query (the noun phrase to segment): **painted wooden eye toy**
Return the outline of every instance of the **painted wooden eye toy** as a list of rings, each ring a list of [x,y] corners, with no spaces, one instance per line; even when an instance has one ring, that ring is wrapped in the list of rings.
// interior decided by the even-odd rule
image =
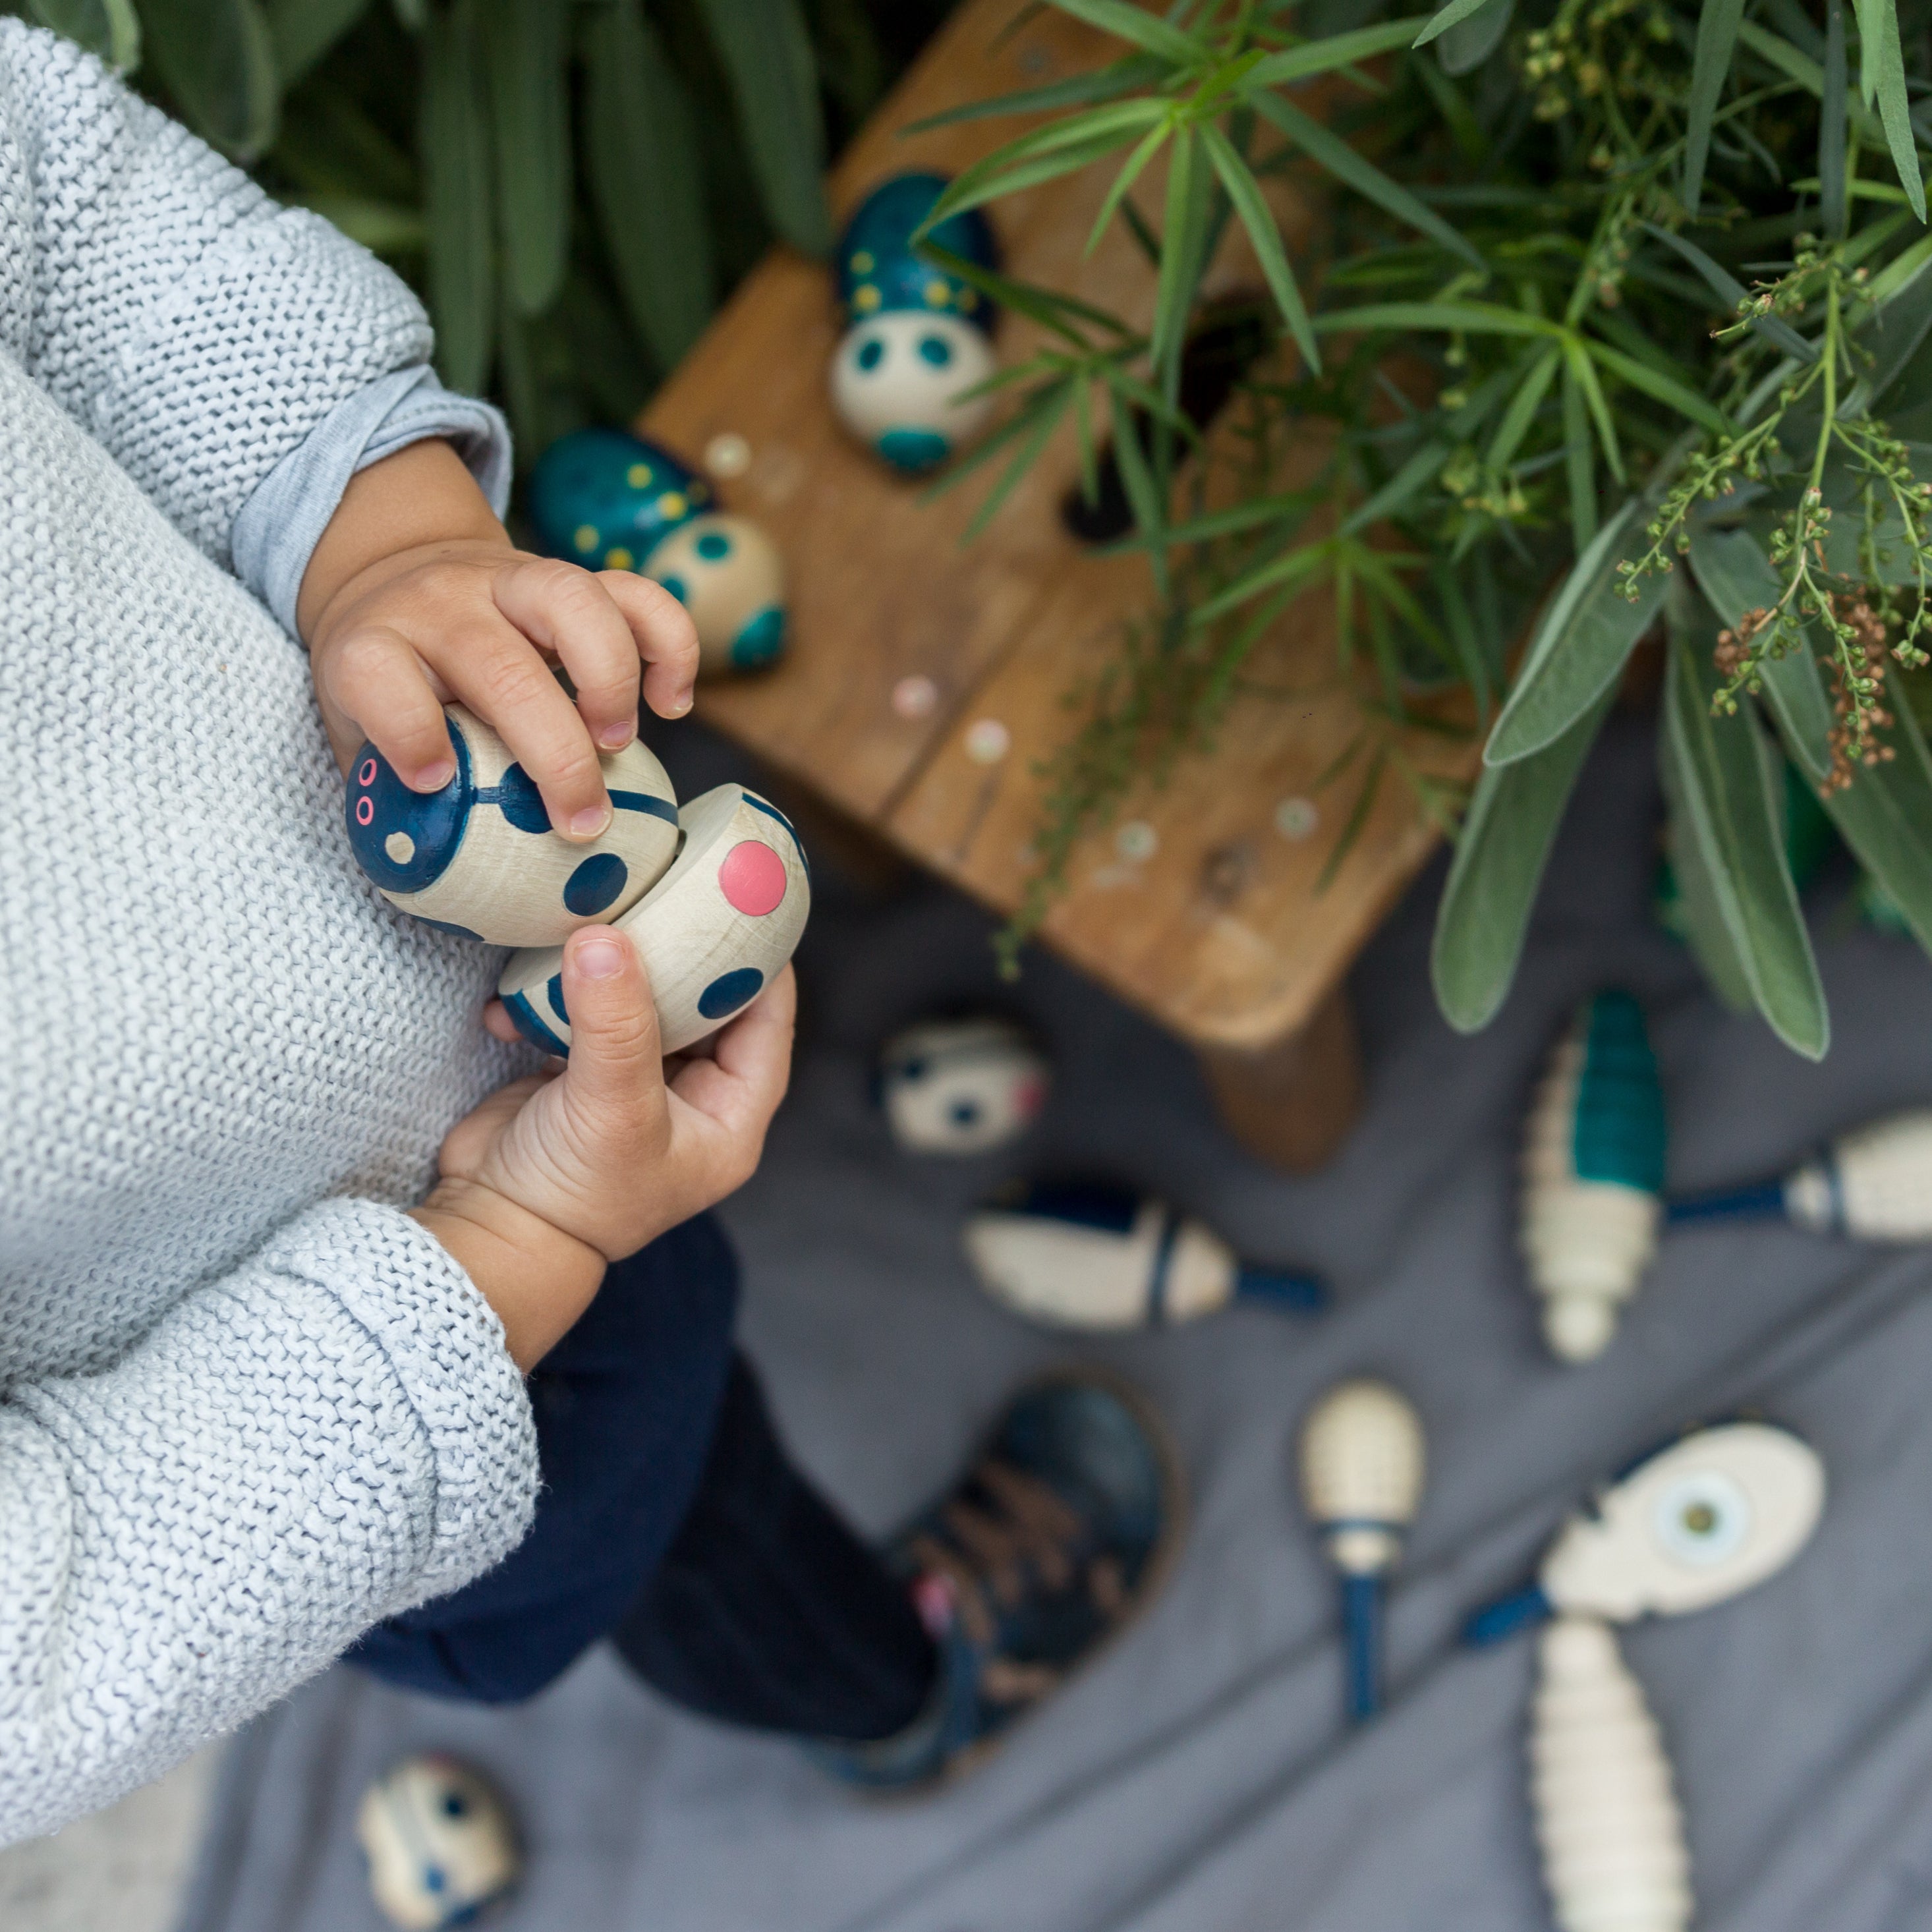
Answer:
[[[1641,1006],[1629,992],[1609,989],[1586,1001],[1553,1052],[1528,1115],[1522,1160],[1520,1240],[1533,1290],[1543,1299],[1544,1333],[1552,1352],[1565,1361],[1581,1362],[1600,1354],[1613,1336],[1623,1304],[1634,1294],[1657,1249],[1667,1131],[1663,1094]]]
[[[574,432],[548,446],[529,478],[526,507],[541,548],[594,570],[634,570],[661,584],[687,607],[699,637],[701,675],[756,670],[776,660],[785,642],[784,574],[777,548],[758,525],[721,510],[709,482],[664,447],[616,428],[600,427]]]
[[[494,944],[518,946],[559,944],[579,926],[607,921],[632,905],[670,865],[679,840],[676,807],[669,780],[658,759],[638,741],[599,761],[614,811],[606,833],[590,844],[569,842],[554,832],[538,788],[491,729],[460,705],[445,708],[457,772],[442,790],[426,795],[410,790],[371,744],[357,753],[346,789],[344,814],[352,849],[360,867],[394,905],[444,929]]]
[[[838,248],[838,296],[846,328],[831,365],[834,408],[849,430],[893,468],[910,474],[925,473],[945,461],[984,427],[992,400],[964,394],[993,374],[996,364],[991,336],[996,310],[976,289],[916,253],[912,239],[950,182],[944,175],[912,172],[887,179],[869,194],[850,218]],[[954,256],[988,269],[998,268],[998,251],[989,224],[977,208],[947,217],[928,238]]]
[[[928,1154],[971,1155],[995,1148],[1024,1134],[1045,1104],[1050,1079],[1049,1063],[1021,1028],[1000,1017],[982,1016],[926,1022],[907,1028],[886,1042],[881,1059],[880,1099],[894,1142],[907,1151]]]
[[[1018,1313],[1050,1326],[1094,1330],[1124,1330],[1187,1322],[1217,1310],[1238,1298],[1301,1311],[1325,1306],[1324,1286],[1310,1276],[1243,1264],[1220,1236],[1158,1200],[1105,1185],[1050,1184],[1018,1190],[1014,1198],[980,1209],[968,1217],[963,1238],[968,1259],[987,1292]]]
[[[1330,1560],[1341,1579],[1348,1665],[1348,1711],[1358,1723],[1374,1714],[1382,1703],[1382,1630],[1386,1579],[1397,1564],[1421,1498],[1426,1454],[1420,1418],[1405,1396],[1386,1383],[1362,1378],[1339,1384],[1324,1396],[1304,1420],[1300,1442],[1300,1479],[1306,1511],[1322,1536]]]
[[[802,934],[810,907],[809,873],[802,847],[789,820],[760,796],[734,783],[711,790],[680,808],[679,854],[661,878],[613,925],[634,944],[650,977],[665,1054],[676,1052],[714,1031],[753,1000],[790,959]],[[524,1038],[552,1054],[568,1055],[572,1033],[562,989],[560,946],[520,951],[508,961],[498,986],[507,1010]]]
[[[360,1802],[355,1824],[375,1903],[390,1922],[404,1932],[434,1932],[470,1922],[513,1888],[520,1875],[521,1861],[508,1808],[493,1786],[474,1768],[441,1754],[420,1754],[402,1760],[368,1788]]]

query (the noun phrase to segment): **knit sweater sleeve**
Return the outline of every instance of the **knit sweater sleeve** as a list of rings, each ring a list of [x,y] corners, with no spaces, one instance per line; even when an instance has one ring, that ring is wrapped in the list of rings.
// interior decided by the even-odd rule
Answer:
[[[236,514],[266,477],[344,401],[394,372],[427,362],[433,340],[422,308],[398,278],[315,214],[282,207],[196,137],[133,94],[94,57],[50,32],[0,18],[0,341],[201,550],[226,568]]]
[[[289,1690],[382,1616],[454,1588],[507,1554],[528,1528],[537,1474],[530,1406],[493,1313],[441,1246],[406,1216],[367,1202],[337,1201],[300,1216],[241,1269],[187,1297],[125,1358],[106,1372],[14,1387],[0,1406],[0,1843],[46,1832],[112,1799]]]

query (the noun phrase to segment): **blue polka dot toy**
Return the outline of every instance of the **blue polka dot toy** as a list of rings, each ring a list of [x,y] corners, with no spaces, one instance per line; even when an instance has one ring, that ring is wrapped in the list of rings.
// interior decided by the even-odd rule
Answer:
[[[682,841],[677,858],[656,884],[614,923],[635,945],[650,980],[667,1054],[692,1045],[742,1011],[784,966],[802,937],[810,908],[810,877],[803,850],[788,820],[763,798],[734,783],[706,792],[680,811]],[[512,1018],[524,1037],[551,1054],[567,1054],[572,1033],[562,989],[560,947],[528,949],[509,960],[498,987]]]
[[[937,467],[980,430],[990,412],[990,398],[965,396],[994,372],[991,334],[997,310],[976,288],[917,254],[912,239],[949,183],[943,175],[916,172],[892,177],[874,190],[851,217],[838,248],[838,298],[848,327],[832,359],[833,405],[848,428],[894,468],[915,475]],[[948,217],[933,230],[929,240],[954,256],[990,270],[998,266],[992,228],[977,208]]]
[[[543,452],[529,480],[526,507],[541,548],[592,569],[634,570],[662,584],[687,606],[699,634],[701,673],[710,675],[756,669],[776,659],[785,644],[784,584],[782,562],[770,538],[753,523],[722,511],[707,482],[662,446],[615,428],[595,428],[563,436]]]
[[[538,790],[496,734],[462,706],[445,711],[457,772],[442,790],[427,795],[410,790],[371,744],[358,752],[345,790],[344,814],[352,851],[364,872],[394,905],[437,926],[492,943],[519,946],[559,943],[579,926],[613,920],[640,898],[671,864],[679,842],[676,803],[668,778],[656,758],[639,742],[601,760],[614,812],[602,838],[587,844],[566,841],[553,832]]]

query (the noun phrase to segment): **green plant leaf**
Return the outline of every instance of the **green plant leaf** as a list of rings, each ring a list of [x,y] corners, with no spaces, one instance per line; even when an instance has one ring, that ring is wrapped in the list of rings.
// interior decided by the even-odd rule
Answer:
[[[626,308],[661,371],[671,369],[704,328],[714,306],[715,266],[698,163],[698,146],[690,104],[656,32],[635,0],[615,0],[590,13],[585,26],[584,161],[594,206]]]
[[[141,25],[131,0],[31,0],[28,11],[34,20],[97,55],[122,74],[132,73],[140,64],[142,51]]]
[[[1152,56],[1133,54],[1094,72],[1076,74],[1066,80],[969,103],[908,124],[903,131],[908,136],[968,121],[1048,112],[1065,106],[1087,105],[1111,100],[1157,82],[1168,72],[1168,64]]]
[[[1508,468],[1532,423],[1564,357],[1561,345],[1553,344],[1525,352],[1520,365],[1526,370],[1486,454],[1485,461],[1490,469],[1501,473]]]
[[[1687,109],[1682,194],[1684,205],[1694,216],[1697,212],[1717,106],[1733,59],[1743,13],[1743,0],[1702,0],[1696,39],[1690,94]]]
[[[1600,366],[1715,434],[1724,434],[1730,427],[1722,412],[1706,398],[1682,383],[1593,337],[1585,342],[1589,356]]]
[[[1450,0],[1430,17],[1411,44],[1419,49],[1456,26],[1473,19],[1486,7],[1494,3],[1492,0]]]
[[[142,0],[142,20],[148,56],[196,131],[239,161],[252,161],[273,142],[279,119],[280,94],[268,28],[256,0]]]
[[[1444,73],[1459,76],[1472,72],[1487,60],[1502,40],[1513,17],[1515,0],[1486,0],[1472,14],[1442,30],[1436,41],[1438,60]]]
[[[284,89],[300,80],[362,16],[370,0],[267,0],[266,14],[276,72]]]
[[[1857,332],[1861,343],[1872,352],[1874,361],[1865,379],[1875,407],[1882,403],[1932,328],[1932,264],[1927,265],[1882,304]]]
[[[1626,596],[1618,565],[1647,548],[1646,507],[1640,499],[1631,499],[1601,528],[1552,599],[1538,629],[1484,752],[1485,763],[1498,766],[1535,754],[1564,733],[1607,691],[1612,690],[1631,650],[1657,616],[1669,578],[1655,572],[1638,582],[1636,602]]]
[[[1730,716],[1713,716],[1711,704],[1720,682],[1703,637],[1689,628],[1673,634],[1669,647],[1664,720],[1682,793],[1682,830],[1694,841],[1724,924],[1760,1012],[1788,1046],[1812,1059],[1822,1058],[1829,1043],[1829,1021],[1817,970],[1784,852],[1780,772],[1748,704]]]
[[[1730,313],[1735,314],[1747,298],[1748,291],[1742,284],[1702,250],[1683,236],[1646,221],[1642,225],[1649,234],[1673,250],[1702,276]],[[1773,314],[1752,317],[1749,324],[1752,330],[1802,362],[1816,362],[1819,350],[1779,316]]]
[[[1847,233],[1848,212],[1846,153],[1848,103],[1846,98],[1845,30],[1843,0],[1826,0],[1827,32],[1820,129],[1819,167],[1820,208],[1828,237],[1841,242]]]
[[[1210,57],[1205,44],[1158,16],[1124,0],[1051,0],[1055,8],[1171,63],[1185,67],[1198,64]]]
[[[352,194],[316,191],[288,197],[292,205],[304,206],[322,215],[349,237],[377,254],[388,256],[417,253],[426,247],[427,227],[422,211],[416,207]]]
[[[1579,556],[1585,554],[1598,532],[1598,503],[1587,401],[1581,384],[1576,380],[1574,362],[1566,356],[1562,371],[1562,400],[1566,476],[1574,548]]]
[[[1922,224],[1926,219],[1927,210],[1916,135],[1911,124],[1896,0],[1858,0],[1857,9],[1861,40],[1861,92],[1866,105],[1876,104],[1900,184],[1916,215]]]
[[[1435,926],[1431,954],[1432,977],[1438,1006],[1450,1024],[1462,1033],[1475,1032],[1488,1024],[1502,1006],[1514,976],[1535,898],[1562,816],[1585,760],[1614,699],[1606,692],[1561,736],[1533,756],[1483,770],[1460,832]]]
[[[507,291],[520,313],[533,316],[548,307],[561,284],[568,254],[572,196],[572,165],[568,120],[568,10],[549,0],[483,0],[479,20],[492,122],[499,224]]]
[[[1734,1012],[1750,1012],[1756,1004],[1749,979],[1732,940],[1684,801],[1687,784],[1671,735],[1660,730],[1656,735],[1659,772],[1666,802],[1665,850],[1678,892],[1678,908],[1686,941],[1719,999]]]
[[[1255,249],[1264,277],[1290,332],[1312,370],[1320,373],[1320,356],[1306,309],[1285,254],[1276,222],[1252,175],[1223,133],[1210,124],[1204,124],[1198,131],[1215,170]]]
[[[1562,341],[1568,333],[1559,325],[1545,318],[1491,304],[1440,301],[1373,304],[1352,309],[1330,311],[1316,317],[1314,326],[1318,333],[1339,333],[1357,329],[1420,330],[1544,337]]]
[[[1418,16],[1333,35],[1266,56],[1248,70],[1239,83],[1239,91],[1247,98],[1260,89],[1285,86],[1364,61],[1413,44],[1415,33],[1429,24],[1426,16]],[[1484,1],[1471,0],[1470,10]]]
[[[1352,536],[1382,519],[1397,514],[1438,475],[1452,454],[1451,445],[1439,440],[1426,444],[1414,453],[1390,480],[1363,503],[1342,524],[1337,535]]]
[[[1478,268],[1484,267],[1482,257],[1466,239],[1408,190],[1400,186],[1345,140],[1277,94],[1263,92],[1251,97],[1253,109],[1328,173]]]
[[[700,0],[706,29],[729,77],[743,139],[751,156],[764,206],[776,232],[800,251],[819,256],[829,254],[833,238],[824,189],[825,136],[810,40],[797,0]]]
[[[444,380],[455,390],[472,394],[482,389],[490,370],[496,332],[489,131],[474,0],[455,0],[454,5],[433,16],[424,34],[419,148],[424,172],[430,304],[437,334],[437,362]]]

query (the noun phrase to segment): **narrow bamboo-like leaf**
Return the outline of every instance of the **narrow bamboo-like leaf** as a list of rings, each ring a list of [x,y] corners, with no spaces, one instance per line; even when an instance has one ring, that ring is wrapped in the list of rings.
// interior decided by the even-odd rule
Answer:
[[[715,273],[692,112],[682,83],[638,0],[615,0],[590,13],[585,27],[585,164],[591,195],[627,310],[662,371],[670,370],[701,331],[713,308]]]
[[[1682,236],[1648,222],[1642,224],[1648,233],[1672,249],[1697,271],[1727,310],[1734,314],[1748,296],[1745,287],[1706,252]],[[1777,315],[1752,317],[1750,328],[1786,353],[1808,363],[1817,360],[1818,349]]]
[[[280,85],[286,89],[304,76],[365,11],[370,0],[268,0],[265,10],[276,70]]]
[[[1112,100],[1160,80],[1168,71],[1168,64],[1152,56],[1133,55],[1114,62],[1094,72],[1077,74],[1064,80],[971,102],[908,124],[902,131],[910,136],[963,122],[1041,112]]]
[[[1682,383],[1592,337],[1586,342],[1589,357],[1607,370],[1678,411],[1690,421],[1718,434],[1725,434],[1730,427],[1721,411],[1704,397]]]
[[[1486,454],[1488,467],[1499,472],[1507,469],[1532,423],[1563,358],[1561,347],[1553,344],[1543,349],[1524,352],[1528,369],[1514,394]]]
[[[1198,64],[1210,56],[1208,46],[1158,16],[1126,0],[1051,0],[1056,8],[1170,62],[1184,67]]]
[[[1315,319],[1317,333],[1338,333],[1358,329],[1420,330],[1539,336],[1562,340],[1566,332],[1547,319],[1495,304],[1456,302],[1382,303],[1328,312]]]
[[[1346,141],[1279,94],[1262,92],[1250,98],[1254,110],[1330,175],[1479,268],[1484,266],[1480,256],[1468,240],[1410,192],[1395,182]]]
[[[1117,173],[1091,226],[1084,253],[1090,256],[1127,194],[1169,135],[1169,127],[1164,122],[1156,124],[1141,140]]]
[[[1383,518],[1398,514],[1440,472],[1453,452],[1448,442],[1436,441],[1426,444],[1411,456],[1390,479],[1355,510],[1341,525],[1338,535],[1352,536]]]
[[[1748,705],[1728,716],[1713,716],[1711,706],[1718,680],[1706,650],[1693,646],[1690,634],[1679,633],[1669,645],[1664,720],[1683,790],[1684,826],[1695,841],[1725,926],[1760,1011],[1786,1044],[1810,1058],[1822,1058],[1829,1043],[1829,1023],[1822,987],[1784,851],[1781,793],[1773,789],[1772,757]]]
[[[1678,908],[1687,942],[1720,1000],[1735,1012],[1750,1012],[1756,1006],[1750,982],[1732,942],[1684,801],[1687,784],[1671,734],[1660,730],[1656,734],[1659,772],[1666,805],[1665,850],[1678,893]]]
[[[1589,356],[1581,341],[1574,338],[1564,344],[1567,373],[1573,373],[1592,417],[1605,461],[1614,478],[1621,484],[1626,479],[1615,424]],[[1593,342],[1588,345],[1592,352],[1600,346]]]
[[[34,20],[88,50],[123,74],[133,72],[140,65],[142,49],[140,23],[131,0],[30,0],[28,12]]]
[[[1698,208],[1716,109],[1732,64],[1743,14],[1743,0],[1702,0],[1695,46],[1690,89],[1687,110],[1682,197],[1694,217]]]
[[[1449,0],[1429,20],[1412,44],[1419,48],[1478,14],[1485,6],[1492,4],[1492,0]]]
[[[1810,58],[1788,41],[1747,18],[1739,28],[1739,42],[1820,100],[1825,98],[1825,71],[1816,60]],[[1883,142],[1884,134],[1876,118],[1858,98],[1855,91],[1841,88],[1838,95],[1845,99],[1850,124],[1857,128],[1862,139],[1877,145]]]
[[[1882,403],[1894,382],[1922,345],[1932,326],[1932,264],[1928,264],[1876,310],[1858,333],[1860,341],[1873,352],[1874,362],[1866,380],[1875,406]]]
[[[1414,34],[1429,23],[1426,16],[1418,16],[1333,35],[1268,56],[1247,71],[1239,86],[1243,95],[1250,97],[1260,88],[1283,86],[1364,61],[1412,44]]]
[[[1125,339],[1128,333],[1119,318],[1062,292],[1018,282],[954,254],[928,239],[919,244],[921,254],[996,302],[1002,308],[1028,316],[1084,350],[1090,345],[1072,324],[1074,320],[1084,321]]]
[[[256,0],[142,0],[141,13],[148,56],[196,130],[239,160],[252,160],[272,143],[279,119],[280,92],[267,26]]]
[[[1182,351],[1201,266],[1202,221],[1197,214],[1197,130],[1184,127],[1176,132],[1170,152],[1154,315],[1150,332],[1150,358],[1162,394],[1172,402],[1178,395]]]
[[[1615,694],[1610,692],[1542,752],[1508,764],[1484,768],[1461,831],[1436,923],[1431,955],[1432,978],[1438,1005],[1450,1025],[1465,1033],[1478,1031],[1492,1018],[1507,996],[1520,958],[1535,897],[1568,800]]]
[[[1513,17],[1515,0],[1487,0],[1472,14],[1443,30],[1435,41],[1439,64],[1446,73],[1457,76],[1472,73],[1488,59],[1503,40]]]
[[[1912,128],[1896,0],[1860,0],[1862,62],[1865,78],[1864,97],[1868,104],[1876,104],[1900,183],[1914,212],[1922,224],[1927,219],[1927,208],[1916,135]]]
[[[480,21],[491,116],[499,222],[507,292],[520,313],[532,316],[548,307],[560,286],[568,253],[572,191],[568,92],[568,10],[548,0],[484,0]]]
[[[1252,175],[1226,136],[1211,124],[1204,124],[1199,131],[1216,173],[1255,249],[1265,279],[1294,339],[1312,372],[1321,372],[1320,356],[1306,309],[1285,254],[1277,224]]]
[[[490,208],[490,162],[488,130],[474,0],[455,0],[455,4],[434,15],[424,33],[419,148],[425,177],[430,304],[437,334],[437,361],[445,380],[452,388],[470,393],[481,389],[490,370],[496,332],[494,266]]]
[[[1820,207],[1826,233],[1831,239],[1842,241],[1846,234],[1848,221],[1846,158],[1847,136],[1846,66],[1844,0],[1826,0],[1827,32],[1820,115],[1819,161]]]
[[[798,0],[700,0],[699,10],[730,81],[743,141],[750,154],[764,207],[778,234],[804,253],[822,256],[831,248],[832,230],[823,187],[825,137],[811,42]]]
[[[962,170],[936,200],[919,231],[922,236],[955,214],[1012,191],[1013,184],[1028,185],[1084,166],[1170,118],[1168,104],[1160,100],[1142,98],[1110,104],[1022,134]]]
[[[1644,503],[1634,498],[1625,502],[1581,554],[1540,622],[1484,752],[1486,764],[1500,766],[1533,755],[1561,736],[1616,683],[1630,651],[1656,616],[1669,578],[1654,572],[1640,582],[1636,602],[1628,600],[1618,566],[1646,547]]]
[[[1574,548],[1580,556],[1598,533],[1598,507],[1594,475],[1594,462],[1586,400],[1572,365],[1565,358],[1562,392],[1564,457]]]

